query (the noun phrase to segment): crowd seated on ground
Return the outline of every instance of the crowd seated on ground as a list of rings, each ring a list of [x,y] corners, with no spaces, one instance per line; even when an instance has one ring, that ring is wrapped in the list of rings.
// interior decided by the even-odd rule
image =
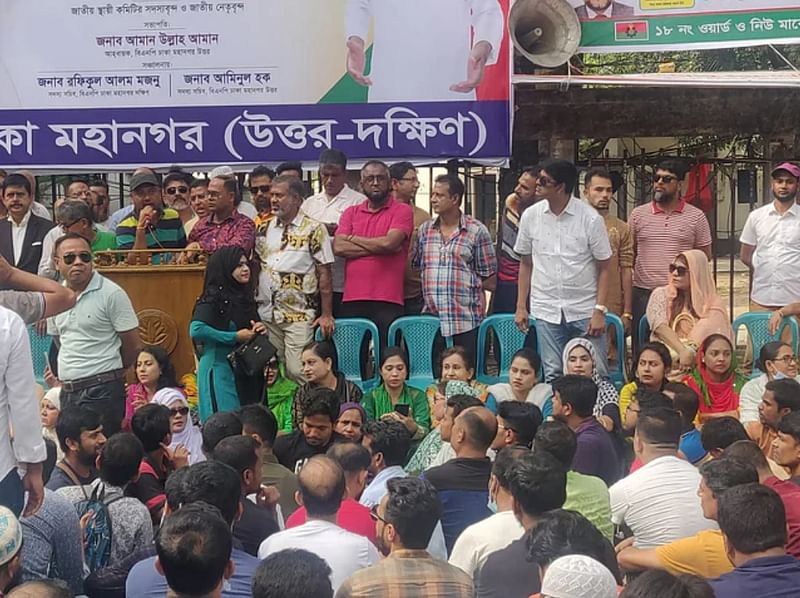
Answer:
[[[515,194],[532,187],[531,202],[507,201],[503,221],[517,224],[499,236],[499,262],[484,224],[462,212],[464,183],[453,173],[437,177],[432,191],[434,219],[425,222],[412,210],[418,179],[414,165],[369,161],[361,171],[360,193],[346,183],[346,155],[327,149],[320,158],[321,192],[307,199],[302,165],[260,166],[248,175],[252,204],[244,199],[244,178],[223,167],[200,179],[176,170],[163,177],[144,167],[130,176],[130,205],[109,216],[88,204],[107,187],[77,178],[64,189],[69,198],[55,212],[56,227],[37,215],[35,241],[17,230],[30,225],[36,186],[21,174],[3,175],[0,243],[0,456],[0,596],[342,598],[375,596],[604,598],[794,596],[800,582],[800,380],[790,318],[800,315],[800,296],[765,291],[764,272],[781,240],[763,236],[764,222],[797,207],[800,168],[787,162],[772,171],[773,212],[755,210],[743,234],[742,257],[754,270],[754,304],[771,338],[752,333],[743,352],[711,273],[704,215],[689,209],[680,194],[680,168],[673,160],[657,165],[653,204],[637,208],[630,221],[637,248],[631,265],[620,260],[616,226],[592,191],[612,176],[599,168],[586,175],[586,202],[576,198],[577,169],[567,162],[547,162],[522,174]],[[168,338],[140,330],[141,306],[116,272],[175,268],[196,272],[199,292],[177,332],[194,354],[190,371],[175,371],[184,358]],[[618,315],[626,332],[640,330],[633,314],[646,315],[651,337],[607,349],[608,312]],[[482,290],[493,290],[499,264],[504,297],[491,308],[498,320],[520,328],[490,330]],[[408,327],[420,315],[434,315],[439,329],[420,344]],[[693,234],[678,238],[664,218],[689,219]],[[352,338],[355,315],[368,321],[378,332]],[[46,368],[29,347],[47,341]],[[568,235],[567,255],[546,239]],[[609,353],[623,370],[609,372]]]

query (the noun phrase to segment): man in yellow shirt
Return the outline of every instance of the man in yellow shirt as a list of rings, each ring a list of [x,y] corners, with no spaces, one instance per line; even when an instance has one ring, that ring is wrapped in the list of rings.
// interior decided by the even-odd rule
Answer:
[[[644,550],[633,547],[633,538],[628,538],[616,547],[619,567],[631,573],[648,569],[664,569],[675,575],[690,574],[706,578],[714,578],[733,570],[734,566],[728,559],[722,534],[718,529],[700,531],[693,536],[681,539],[653,549]],[[707,462],[700,467],[701,481],[697,492],[700,499],[704,517],[716,521],[718,497],[729,488],[743,484],[757,483],[759,479],[756,469],[748,463],[728,457],[724,457]]]

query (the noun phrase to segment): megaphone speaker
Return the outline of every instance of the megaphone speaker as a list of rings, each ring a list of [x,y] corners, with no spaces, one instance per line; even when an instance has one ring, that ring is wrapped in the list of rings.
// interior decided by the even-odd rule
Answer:
[[[516,0],[510,12],[508,25],[511,39],[517,50],[533,64],[548,68],[555,68],[565,63],[577,50],[580,44],[581,30],[580,22],[574,8],[565,0]]]

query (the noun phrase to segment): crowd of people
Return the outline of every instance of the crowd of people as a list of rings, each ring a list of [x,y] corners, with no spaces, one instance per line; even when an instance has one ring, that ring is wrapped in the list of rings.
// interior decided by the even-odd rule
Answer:
[[[800,582],[800,390],[796,347],[780,334],[785,318],[800,316],[800,281],[790,264],[800,263],[800,167],[786,162],[772,170],[772,200],[750,214],[741,236],[741,259],[753,272],[752,311],[769,311],[768,331],[781,340],[750,348],[739,366],[730,318],[711,275],[712,238],[706,214],[682,198],[683,162],[667,158],[654,166],[654,200],[633,210],[628,223],[609,214],[616,178],[602,168],[586,171],[581,187],[575,165],[553,160],[523,171],[505,204],[495,242],[487,226],[463,211],[465,183],[452,172],[435,177],[430,197],[433,216],[414,205],[420,182],[414,164],[369,161],[360,169],[359,191],[347,185],[347,157],[326,149],[319,158],[320,193],[310,194],[301,163],[256,167],[245,179],[223,166],[202,177],[140,168],[130,176],[130,204],[110,214],[108,186],[103,180],[71,178],[52,214],[36,200],[36,180],[30,172],[2,173],[0,258],[0,596],[340,598],[375,597],[728,598],[796,596]],[[169,350],[141,343],[137,313],[125,289],[94,267],[124,262],[137,266],[203,263],[206,277],[187,331],[197,355],[195,372],[176,372]],[[488,312],[510,314],[526,340],[510,361],[507,380],[487,385],[479,381],[474,362],[490,348],[478,345],[478,331]],[[430,349],[438,379],[412,383],[407,346],[389,338],[388,329],[400,316],[435,315],[442,337]],[[372,346],[336,346],[337,321],[354,317],[369,319],[379,332]],[[342,351],[356,352],[365,361],[373,350],[378,384],[349,379],[336,366]],[[52,337],[43,388],[35,382],[29,334]],[[271,360],[251,372],[230,355],[249,346],[267,347]],[[608,331],[607,313],[618,315],[632,338],[633,359]],[[614,361],[630,368],[629,382],[618,389],[608,376]]]

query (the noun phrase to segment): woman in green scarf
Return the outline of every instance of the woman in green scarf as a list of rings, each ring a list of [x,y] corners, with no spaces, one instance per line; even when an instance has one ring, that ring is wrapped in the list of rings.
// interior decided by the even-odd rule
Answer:
[[[278,431],[288,433],[292,431],[292,405],[298,385],[294,382],[286,378],[283,364],[279,364],[277,358],[273,358],[265,369],[266,390],[267,404],[278,422]]]
[[[361,402],[369,420],[391,419],[402,423],[408,430],[414,441],[420,440],[427,434],[431,427],[430,411],[425,393],[406,384],[408,373],[408,362],[405,353],[399,347],[389,347],[384,351],[380,362],[381,384],[366,394]]]

